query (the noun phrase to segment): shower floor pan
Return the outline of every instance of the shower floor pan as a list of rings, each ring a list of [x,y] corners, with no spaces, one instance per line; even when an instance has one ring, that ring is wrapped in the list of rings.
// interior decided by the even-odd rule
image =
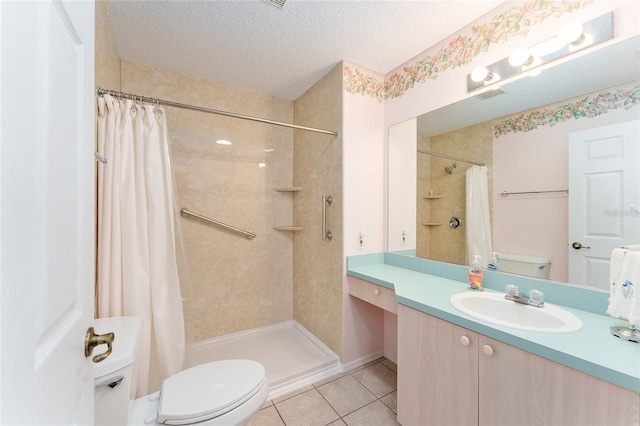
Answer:
[[[286,321],[277,324],[227,335],[204,341],[195,342],[187,345],[186,354],[186,368],[208,362],[227,359],[248,359],[258,361],[265,367],[270,390],[268,399],[272,399],[336,374],[342,371],[339,357],[301,325],[295,321]]]

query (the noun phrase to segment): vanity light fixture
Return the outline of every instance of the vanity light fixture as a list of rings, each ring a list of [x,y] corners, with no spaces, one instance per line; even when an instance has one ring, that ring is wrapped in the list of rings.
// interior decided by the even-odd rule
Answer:
[[[221,139],[216,141],[216,144],[223,145],[231,145],[232,143],[230,141]]]
[[[591,46],[613,38],[613,13],[610,12],[585,23],[571,23],[562,28],[558,35],[528,48],[518,48],[507,58],[487,66],[480,66],[473,69],[472,73],[467,76],[467,88],[469,93],[524,72],[528,72],[530,76],[537,71],[530,71]]]

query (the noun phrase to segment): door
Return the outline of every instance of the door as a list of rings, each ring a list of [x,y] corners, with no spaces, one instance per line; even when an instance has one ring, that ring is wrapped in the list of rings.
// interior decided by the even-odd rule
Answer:
[[[0,1],[0,8],[0,306],[0,371],[1,389],[0,424],[91,424],[93,420],[93,369],[91,358],[84,357],[84,338],[93,318],[95,224],[94,95],[94,2],[41,1]]]
[[[609,269],[610,255],[613,249],[628,244],[640,243],[640,120],[570,133],[569,140],[569,283],[580,283],[605,290],[609,290]]]

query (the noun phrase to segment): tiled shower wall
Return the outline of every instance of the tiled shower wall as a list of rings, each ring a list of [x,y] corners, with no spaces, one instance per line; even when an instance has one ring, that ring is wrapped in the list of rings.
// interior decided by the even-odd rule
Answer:
[[[257,237],[251,240],[193,218],[182,218],[191,289],[183,285],[183,297],[188,298],[193,314],[193,339],[197,341],[291,319],[293,315],[292,296],[293,275],[292,234],[272,230],[273,225],[291,224],[292,220],[292,199],[286,195],[274,191],[273,187],[292,186],[293,130],[283,127],[209,114],[173,108],[166,108],[170,134],[179,205],[210,218],[256,233]],[[122,91],[194,105],[286,122],[293,121],[293,103],[289,101],[234,88],[194,77],[157,69],[123,60],[121,65]],[[233,142],[230,146],[215,144],[219,138]],[[181,281],[186,281],[185,269],[181,268]]]
[[[342,138],[316,133],[296,131],[294,155],[294,184],[304,189],[295,195],[294,206],[295,223],[304,226],[304,230],[294,234],[294,318],[339,355],[343,357],[343,313],[342,306],[343,248],[342,151]],[[331,130],[342,131],[342,64],[339,64],[295,102],[295,124]],[[334,203],[326,208],[328,229],[332,231],[333,240],[322,241],[322,195],[331,195]]]
[[[465,255],[466,212],[465,205],[466,171],[472,165],[458,161],[420,154],[418,158],[418,167],[428,160],[430,188],[424,188],[424,193],[428,193],[430,189],[443,198],[427,200],[418,199],[418,203],[428,204],[421,213],[430,215],[429,222],[443,224],[429,227],[429,238],[417,241],[417,256],[435,260],[459,264],[468,264]],[[471,126],[435,136],[430,137],[430,151],[456,157],[485,163],[488,168],[488,181],[490,212],[492,207],[493,169],[493,121],[488,121]],[[449,221],[453,216],[462,219],[462,226],[456,229],[449,227]],[[457,163],[451,174],[446,173],[445,168],[453,165]],[[426,227],[421,223],[426,222],[418,216],[418,227]],[[419,175],[425,174],[419,170]]]

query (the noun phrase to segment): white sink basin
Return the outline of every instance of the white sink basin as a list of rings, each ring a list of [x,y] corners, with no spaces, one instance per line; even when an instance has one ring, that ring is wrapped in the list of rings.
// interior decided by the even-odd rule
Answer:
[[[559,307],[545,303],[544,307],[540,308],[526,305],[505,299],[504,294],[496,293],[469,292],[456,293],[450,299],[452,306],[459,311],[480,320],[498,325],[522,330],[546,333],[569,333],[579,331],[582,327],[582,322],[577,316]]]

